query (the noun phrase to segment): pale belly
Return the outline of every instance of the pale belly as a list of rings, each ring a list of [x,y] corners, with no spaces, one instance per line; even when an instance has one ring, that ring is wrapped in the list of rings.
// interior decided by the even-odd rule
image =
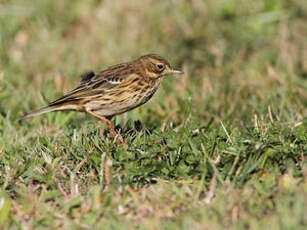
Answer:
[[[121,114],[131,110],[147,102],[154,94],[157,90],[159,85],[158,83],[156,86],[141,94],[132,93],[128,93],[121,98],[121,100],[107,102],[109,103],[99,105],[97,102],[93,101],[85,105],[85,109],[86,111],[88,107],[92,111],[101,116],[105,116],[106,117]]]

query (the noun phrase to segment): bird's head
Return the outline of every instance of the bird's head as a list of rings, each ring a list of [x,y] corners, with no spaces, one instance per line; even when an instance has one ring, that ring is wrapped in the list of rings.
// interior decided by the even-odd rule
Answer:
[[[136,60],[137,62],[141,63],[142,66],[145,70],[146,74],[150,76],[152,78],[160,78],[168,74],[182,74],[185,72],[178,70],[176,70],[172,68],[167,60],[160,56],[155,54],[147,54],[149,55],[145,55]]]

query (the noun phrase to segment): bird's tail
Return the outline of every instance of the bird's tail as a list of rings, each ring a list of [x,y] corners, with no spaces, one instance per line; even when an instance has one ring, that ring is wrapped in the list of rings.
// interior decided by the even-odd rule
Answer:
[[[27,114],[19,119],[19,120],[23,120],[34,117],[35,116],[50,112],[59,110],[59,108],[51,106],[46,106],[48,107],[45,107],[41,109],[31,112],[32,113]]]
[[[20,121],[23,120],[34,117],[35,116],[50,112],[64,110],[74,110],[76,106],[72,105],[60,105],[62,106],[54,105],[50,105],[48,106],[43,108],[30,113],[24,116],[19,119]]]

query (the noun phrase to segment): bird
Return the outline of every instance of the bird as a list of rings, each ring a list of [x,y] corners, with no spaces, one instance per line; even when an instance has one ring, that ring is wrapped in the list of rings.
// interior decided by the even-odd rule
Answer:
[[[132,61],[111,66],[97,73],[90,71],[81,75],[81,82],[77,87],[60,98],[52,102],[46,107],[30,113],[20,118],[20,120],[27,119],[42,114],[55,111],[61,111],[70,110],[87,113],[103,121],[108,127],[114,138],[117,134],[111,119],[114,116],[124,113],[142,105],[148,101],[156,92],[165,76],[172,74],[183,74],[183,71],[172,68],[168,61],[160,55],[154,54],[146,54]]]

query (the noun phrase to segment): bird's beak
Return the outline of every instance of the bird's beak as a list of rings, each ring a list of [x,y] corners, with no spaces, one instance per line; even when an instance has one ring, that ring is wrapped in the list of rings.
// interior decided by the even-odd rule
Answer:
[[[184,74],[184,72],[180,70],[171,69],[169,72],[169,73],[178,74]]]

